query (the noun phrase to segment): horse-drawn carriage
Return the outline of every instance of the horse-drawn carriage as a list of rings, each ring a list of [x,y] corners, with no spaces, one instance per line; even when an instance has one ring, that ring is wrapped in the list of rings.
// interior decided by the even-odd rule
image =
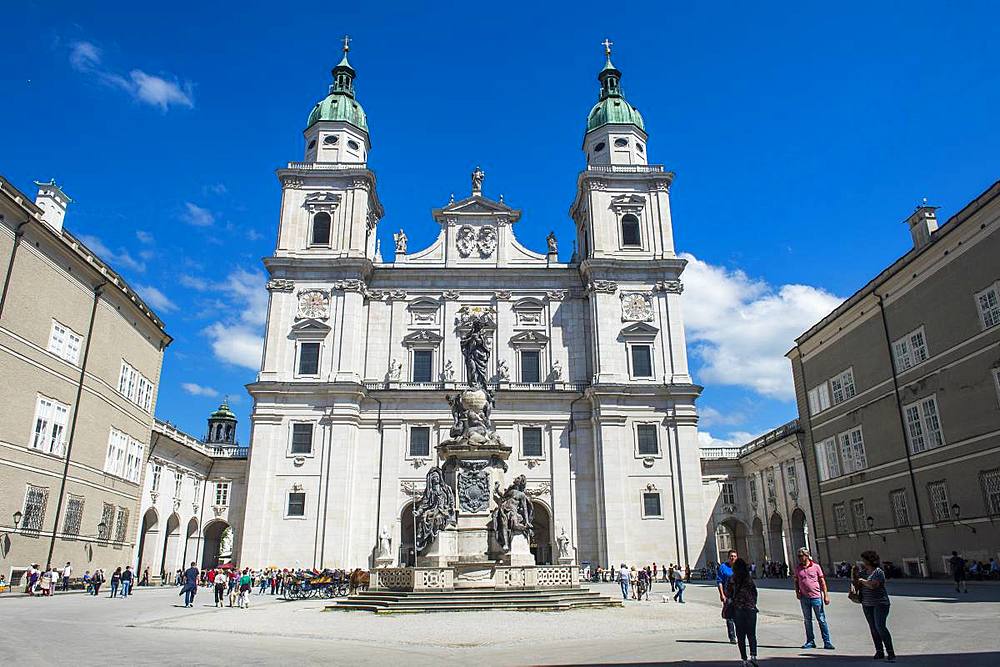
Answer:
[[[348,572],[342,569],[325,569],[321,572],[305,570],[286,573],[284,581],[284,597],[289,600],[319,597],[329,598],[340,597],[356,593],[358,589],[367,590],[369,582],[369,572],[358,569]]]

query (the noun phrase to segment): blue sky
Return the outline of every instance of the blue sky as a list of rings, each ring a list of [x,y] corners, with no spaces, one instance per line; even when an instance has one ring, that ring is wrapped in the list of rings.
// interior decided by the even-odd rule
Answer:
[[[388,248],[392,231],[405,227],[413,250],[425,246],[437,232],[428,211],[467,190],[469,170],[478,163],[487,171],[486,193],[525,210],[516,231],[524,244],[540,251],[551,228],[568,256],[572,232],[567,213],[583,158],[580,148],[586,115],[597,96],[602,39],[610,37],[626,94],[646,118],[650,159],[678,173],[672,192],[677,249],[693,256],[686,280],[689,340],[696,379],[703,383],[703,428],[718,440],[741,440],[795,416],[785,353],[794,337],[906,249],[910,240],[902,221],[923,196],[949,216],[1000,176],[997,110],[1000,106],[1000,8],[994,3],[625,3],[297,3],[288,12],[273,4],[170,3],[154,10],[131,3],[21,2],[5,11],[0,146],[0,173],[30,193],[32,180],[56,178],[74,199],[66,225],[100,251],[156,306],[176,340],[166,353],[156,414],[200,435],[207,412],[227,393],[241,418],[241,439],[247,441],[251,368],[266,299],[261,259],[273,249],[280,191],[273,169],[303,154],[301,133],[312,105],[325,94],[343,33],[351,34],[358,95],[368,114],[374,144],[370,157],[386,212],[379,233]]]

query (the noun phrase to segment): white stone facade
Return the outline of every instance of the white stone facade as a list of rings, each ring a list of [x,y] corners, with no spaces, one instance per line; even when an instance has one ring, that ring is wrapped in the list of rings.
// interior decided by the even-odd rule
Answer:
[[[576,223],[578,255],[561,262],[553,238],[545,255],[526,249],[514,236],[521,212],[483,195],[481,174],[473,179],[472,195],[432,211],[441,232],[429,248],[411,249],[401,229],[394,254],[377,248],[375,229],[382,214],[373,173],[356,159],[317,163],[315,148],[306,150],[306,160],[278,170],[283,192],[276,250],[266,261],[270,299],[262,367],[257,381],[247,387],[254,398],[246,523],[236,539],[241,564],[322,567],[371,567],[381,529],[390,531],[395,565],[412,559],[411,502],[437,458],[434,446],[446,438],[453,418],[445,396],[463,388],[464,367],[458,339],[468,312],[485,313],[493,320],[490,371],[497,395],[493,419],[503,441],[513,447],[508,477],[525,474],[536,509],[535,558],[540,563],[555,563],[556,537],[565,528],[575,562],[598,564],[672,561],[696,566],[706,539],[695,402],[700,392],[688,373],[681,309],[683,260],[675,256],[669,198],[673,174],[645,161],[645,131],[637,126],[607,124],[589,131],[584,144],[588,157],[570,212]],[[361,131],[346,121],[319,120],[306,129],[307,144],[338,133]],[[597,143],[636,142],[633,148],[607,160],[589,159]]]

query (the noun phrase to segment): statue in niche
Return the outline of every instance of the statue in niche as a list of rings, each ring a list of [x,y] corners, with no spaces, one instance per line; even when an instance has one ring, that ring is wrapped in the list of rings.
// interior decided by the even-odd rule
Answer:
[[[500,358],[497,363],[497,376],[498,380],[503,381],[510,381],[510,372],[509,367],[506,361]]]
[[[558,250],[557,240],[554,231],[550,231],[550,233],[547,237],[547,245],[549,254],[557,254]]]
[[[494,492],[494,499],[497,505],[491,515],[491,526],[493,530],[498,544],[505,553],[510,552],[514,536],[519,534],[524,536],[529,542],[533,536],[533,510],[531,500],[526,491],[526,479],[525,475],[519,475],[505,491],[501,493],[499,482],[495,483]]]
[[[446,382],[450,382],[454,380],[454,370],[453,365],[450,359],[446,361],[441,373],[441,380]]]
[[[467,381],[471,387],[487,390],[487,368],[489,357],[489,342],[481,319],[477,318],[472,321],[470,329],[461,339],[461,348],[466,368]]]
[[[557,538],[557,543],[559,558],[564,559],[570,558],[570,539],[566,533],[565,527],[561,527],[561,532]]]
[[[396,360],[397,359],[392,359],[390,362],[387,375],[390,381],[399,381],[401,376],[402,367],[402,363]]]
[[[404,231],[401,228],[398,233],[394,234],[393,237],[395,244],[395,250],[396,254],[406,254],[407,250],[407,237]]]
[[[426,484],[423,496],[416,505],[414,512],[416,526],[415,537],[415,547],[418,553],[424,551],[434,540],[440,531],[448,526],[457,524],[457,517],[455,507],[455,495],[453,490],[446,484],[441,467],[433,467],[428,472],[426,478]]]

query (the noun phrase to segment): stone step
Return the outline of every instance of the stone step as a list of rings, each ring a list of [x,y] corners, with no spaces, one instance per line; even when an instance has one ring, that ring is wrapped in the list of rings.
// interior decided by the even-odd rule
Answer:
[[[371,591],[340,600],[326,606],[326,610],[357,611],[366,611],[378,613],[411,613],[457,611],[488,611],[493,610],[516,611],[558,611],[581,608],[622,607],[623,602],[583,588],[562,589],[507,590],[503,591],[485,590],[433,591],[409,592]]]

